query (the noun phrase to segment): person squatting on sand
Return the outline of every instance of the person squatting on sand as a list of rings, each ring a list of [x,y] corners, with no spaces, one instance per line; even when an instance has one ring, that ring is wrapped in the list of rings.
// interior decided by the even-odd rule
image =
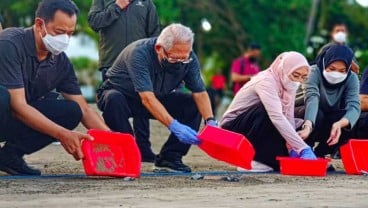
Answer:
[[[56,140],[60,141],[65,150],[77,160],[82,159],[81,139],[94,139],[90,136],[72,130],[82,121],[87,130],[91,128],[105,130],[110,130],[102,119],[87,103],[81,92],[73,67],[64,51],[68,45],[70,37],[74,32],[79,11],[76,5],[71,0],[44,0],[39,3],[36,13],[34,25],[29,28],[9,28],[0,33],[0,139],[6,143],[0,150],[0,170],[12,175],[41,175],[40,170],[29,167],[22,157],[26,154],[31,154],[43,148]],[[54,90],[61,93],[64,99],[57,99],[58,96]]]
[[[133,133],[129,120],[130,117],[139,118],[151,118],[156,119],[169,128],[171,134],[161,150],[155,161],[155,166],[157,170],[163,169],[184,172],[191,172],[191,168],[182,162],[182,157],[187,154],[191,144],[199,143],[197,135],[201,120],[201,115],[209,125],[218,125],[213,116],[210,101],[200,74],[200,66],[196,54],[192,50],[194,35],[190,28],[179,24],[171,24],[162,30],[158,38],[149,38],[136,41],[127,46],[120,54],[106,75],[107,79],[100,87],[97,94],[99,108],[103,113],[103,117],[110,128],[115,131]],[[177,89],[183,82],[192,93],[186,93]]]
[[[265,172],[279,169],[279,165],[276,160],[276,156],[286,156],[289,154],[294,157],[299,157],[303,159],[317,159],[311,148],[303,140],[296,130],[302,125],[302,120],[294,118],[294,106],[296,90],[300,84],[306,80],[311,68],[304,56],[296,52],[284,52],[277,57],[268,69],[261,72],[252,78],[249,82],[244,85],[236,95],[220,122],[220,126],[225,129],[243,134],[252,144],[256,151],[251,171],[260,172]],[[241,171],[246,171],[245,169],[237,168]]]

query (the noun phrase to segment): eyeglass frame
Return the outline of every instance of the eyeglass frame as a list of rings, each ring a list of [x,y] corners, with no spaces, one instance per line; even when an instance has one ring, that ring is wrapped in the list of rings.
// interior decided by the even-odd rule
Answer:
[[[169,55],[166,50],[162,47],[164,53],[164,57],[168,62],[172,63],[176,63],[189,64],[193,59],[190,54],[189,57],[185,59],[177,59],[169,57]]]

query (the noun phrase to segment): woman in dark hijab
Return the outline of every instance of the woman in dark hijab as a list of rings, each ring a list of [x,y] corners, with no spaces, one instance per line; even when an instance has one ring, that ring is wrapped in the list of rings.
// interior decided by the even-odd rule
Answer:
[[[313,66],[309,77],[305,84],[305,105],[304,124],[299,134],[309,145],[314,146],[315,141],[319,143],[315,150],[316,155],[322,157],[333,152],[348,139],[348,134],[347,129],[352,129],[360,115],[359,88],[359,80],[357,75],[351,72],[351,65],[353,57],[352,51],[347,47],[343,45],[334,45],[325,49],[316,59],[316,65]]]

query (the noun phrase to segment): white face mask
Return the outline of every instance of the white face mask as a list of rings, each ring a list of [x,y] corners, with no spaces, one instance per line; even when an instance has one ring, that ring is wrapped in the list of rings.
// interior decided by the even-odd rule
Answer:
[[[70,37],[66,34],[62,34],[53,36],[48,33],[45,26],[44,26],[45,28],[46,34],[43,38],[41,34],[41,36],[46,49],[54,55],[58,55],[67,49],[70,39]]]
[[[347,75],[347,72],[346,74],[344,73],[334,71],[328,72],[325,70],[323,70],[323,75],[327,81],[328,83],[332,84],[336,84],[340,83],[346,79]]]
[[[284,85],[285,88],[291,90],[297,90],[301,83],[297,81],[293,81],[289,80],[290,81],[287,81]]]
[[[335,41],[339,43],[345,43],[346,41],[347,36],[345,32],[337,32],[337,33],[333,35],[334,42]]]

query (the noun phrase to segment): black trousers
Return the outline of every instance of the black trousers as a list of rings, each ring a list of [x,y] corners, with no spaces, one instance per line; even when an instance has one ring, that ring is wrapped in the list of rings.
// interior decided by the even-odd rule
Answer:
[[[317,115],[315,125],[313,131],[310,135],[305,141],[309,146],[313,147],[318,144],[314,149],[315,154],[319,157],[323,157],[328,154],[331,154],[337,151],[339,147],[343,144],[347,142],[352,132],[347,129],[343,128],[341,131],[341,135],[337,144],[330,146],[326,143],[330,136],[332,125],[343,117],[347,110],[339,110],[326,113],[319,109]],[[305,106],[300,106],[295,109],[295,117],[304,119]]]
[[[350,138],[363,139],[368,139],[368,112],[361,112],[360,116],[356,124],[352,130]]]
[[[153,155],[154,153],[152,152],[151,145],[149,138],[150,130],[149,119],[143,118],[134,118],[133,121],[134,134],[136,139],[136,142],[140,150],[142,157],[149,157]],[[99,69],[100,72],[101,70],[102,81],[104,81],[107,79],[106,74],[109,68],[108,67],[104,67]]]
[[[26,125],[12,115],[10,105],[10,96],[7,89],[1,86],[0,87],[0,136],[1,140],[6,142],[3,148],[9,148],[11,149],[20,155],[31,154],[43,148],[56,140],[48,135],[39,132]],[[72,130],[79,124],[82,118],[82,113],[78,104],[72,101],[51,99],[46,98],[35,101],[29,104],[42,113],[47,118],[65,128]]]
[[[281,135],[275,127],[271,121],[263,105],[259,104],[252,107],[248,110],[239,115],[238,117],[222,126],[225,129],[239,133],[244,135],[252,144],[255,150],[255,155],[254,160],[265,164],[271,167],[275,170],[279,170],[279,163],[276,159],[277,156],[287,156],[288,152],[286,146],[286,141]]]
[[[139,118],[148,119],[153,117],[145,108],[138,98],[128,98],[123,94],[117,90],[113,89],[106,89],[100,91],[98,94],[98,106],[101,111],[103,111],[103,117],[106,123],[112,130],[122,132],[133,134],[131,126],[128,119],[132,116],[134,119]],[[159,100],[167,110],[169,114],[182,123],[189,126],[194,130],[198,131],[201,122],[201,118],[191,94],[175,91],[163,98],[159,98]],[[163,146],[160,152],[160,156],[168,160],[177,160],[182,158],[189,151],[190,145],[186,144],[180,142],[175,135],[171,134]]]

